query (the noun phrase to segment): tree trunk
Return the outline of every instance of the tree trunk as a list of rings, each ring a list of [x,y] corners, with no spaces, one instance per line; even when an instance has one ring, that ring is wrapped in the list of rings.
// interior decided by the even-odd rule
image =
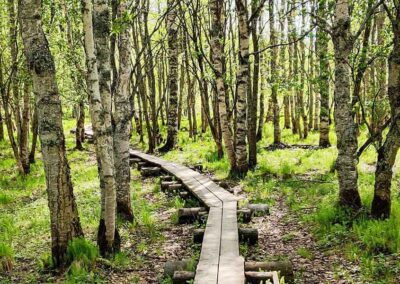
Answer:
[[[249,155],[249,161],[248,163],[250,168],[254,168],[257,163],[257,140],[257,120],[257,112],[259,83],[260,69],[260,54],[256,53],[254,56],[254,60],[253,71],[252,86],[248,86],[250,87],[248,92],[249,96],[248,101],[248,133]],[[259,20],[262,14],[258,13],[254,18],[251,23],[251,32],[253,47],[254,52],[259,50]],[[252,14],[257,13],[257,9],[260,1],[252,1],[252,9],[251,7]]]
[[[394,41],[393,49],[389,57],[389,65],[388,94],[391,110],[391,125],[385,141],[378,152],[377,168],[375,174],[375,188],[371,211],[372,215],[376,218],[389,218],[391,209],[391,184],[393,173],[392,169],[395,162],[398,151],[400,147],[400,6],[394,9],[395,13],[392,15],[393,43]]]
[[[9,99],[10,95],[6,88],[3,76],[3,63],[1,55],[0,58],[0,89],[2,100],[4,112],[4,118],[7,130],[9,141],[15,158],[18,171],[20,174],[24,174],[24,170],[20,159],[19,149],[16,141],[14,135],[14,130],[12,118],[12,114],[10,110],[10,106]]]
[[[75,141],[76,139],[76,149],[81,151],[85,148],[83,148],[83,144],[85,137],[85,125],[84,127],[85,121],[85,116],[84,101],[82,97],[79,102],[78,108],[78,112],[76,126]]]
[[[115,178],[117,198],[117,213],[125,220],[133,222],[133,214],[131,205],[130,188],[130,167],[129,160],[130,156],[129,152],[130,148],[131,124],[132,113],[129,102],[130,94],[130,78],[132,70],[131,57],[130,30],[129,26],[120,32],[118,41],[119,61],[119,74],[116,91],[114,95],[114,151],[115,173]],[[129,9],[131,0],[120,1],[117,12],[118,18],[122,18],[125,12]]]
[[[335,110],[334,114],[335,120],[337,139],[338,156],[336,162],[336,168],[338,173],[339,185],[339,204],[354,209],[359,209],[361,206],[361,201],[358,189],[357,181],[358,177],[357,166],[357,141],[356,126],[353,119],[352,112],[350,85],[350,73],[349,58],[353,45],[353,39],[351,33],[351,20],[349,14],[348,0],[337,1],[335,11],[335,24],[333,36],[333,40],[335,52],[335,93],[334,97],[335,105]]]
[[[150,4],[150,0],[144,0],[143,19],[143,25],[144,27],[142,39],[142,44],[146,51],[146,56],[145,60],[146,64],[144,66],[146,71],[147,77],[147,81],[150,94],[149,95],[150,112],[151,118],[152,130],[152,134],[151,136],[153,140],[152,143],[156,146],[159,142],[157,138],[160,135],[159,130],[157,110],[156,97],[157,96],[156,89],[156,83],[154,71],[155,67],[153,56],[153,52],[151,44],[151,40],[149,32],[148,23],[149,23],[148,18]],[[160,101],[161,105],[162,103],[161,99]],[[141,25],[140,21],[138,24]],[[159,95],[161,96],[161,92]]]
[[[289,65],[289,75],[291,79],[290,93],[289,98],[290,118],[292,125],[292,135],[298,134],[298,128],[295,111],[296,107],[295,94],[296,89],[293,85],[297,82],[297,72],[295,69],[295,52],[294,48],[295,48],[294,44],[291,44],[288,49],[289,59],[290,60]],[[288,42],[293,42],[295,35],[292,34],[295,33],[294,28],[294,24],[293,22],[295,18],[295,6],[292,1],[289,1],[288,6],[289,15],[288,20]]]
[[[19,144],[21,140],[21,124],[22,124],[21,120],[20,101],[18,81],[17,74],[18,76],[18,56],[17,33],[17,23],[15,13],[15,0],[8,0],[9,18],[9,32],[11,63],[12,64],[11,69],[11,73],[10,77],[12,89],[13,96],[12,111],[13,111],[16,128],[17,136],[17,143]]]
[[[261,88],[259,102],[259,109],[260,109],[258,121],[257,140],[257,142],[262,140],[263,135],[264,119],[264,114],[265,102],[264,104],[265,93],[267,89],[267,68],[264,56],[263,55],[261,62]]]
[[[277,69],[277,59],[278,51],[276,46],[271,49],[270,69],[271,72],[270,76],[271,92],[271,100],[273,112],[273,117],[274,135],[273,144],[281,144],[281,140],[280,117],[279,112],[280,112],[277,98],[278,94]],[[273,46],[277,44],[276,36],[274,14],[274,0],[269,0],[270,34],[270,45]]]
[[[178,116],[177,111],[178,113],[178,56],[179,48],[177,39],[178,35],[177,13],[176,11],[177,7],[174,7],[176,3],[175,0],[168,0],[168,7],[169,11],[167,17],[168,48],[168,53],[169,71],[168,76],[169,98],[168,117],[167,122],[168,126],[167,135],[167,139],[165,145],[159,149],[161,153],[162,152],[167,152],[171,150],[176,146],[177,142],[177,133],[178,127],[177,122]]]
[[[226,101],[226,92],[223,75],[223,63],[225,55],[222,44],[224,38],[223,23],[223,2],[215,0],[209,0],[209,6],[211,17],[211,27],[210,36],[212,53],[211,60],[215,74],[215,86],[218,98],[219,117],[220,121],[222,136],[225,144],[225,148],[228,156],[231,171],[236,169],[236,158],[233,141],[231,123],[228,118],[228,115]]]
[[[183,95],[185,87],[185,83],[187,84],[189,82],[185,82],[185,74],[185,70],[183,62],[181,62],[180,67],[179,89],[178,109],[177,120],[177,126],[178,132],[181,128],[181,125],[183,109]],[[188,98],[189,97],[186,97],[186,102]]]
[[[305,72],[306,50],[304,39],[300,41],[300,46],[301,52],[299,56],[300,56],[300,74],[301,72],[300,79],[300,89],[298,94],[299,96],[299,104],[301,116],[303,124],[303,133],[302,138],[306,139],[308,135],[308,121],[307,114],[305,110],[304,100],[305,82]],[[302,22],[302,34],[305,34],[306,32],[305,26],[306,10],[305,2],[302,2],[301,6],[302,10],[301,14]]]
[[[110,57],[108,43],[110,29],[109,28],[109,13],[107,1],[103,0],[96,0],[94,13],[91,0],[83,0],[83,20],[85,49],[86,53],[87,75],[87,83],[89,94],[89,103],[92,123],[93,127],[100,182],[101,194],[101,214],[97,241],[100,249],[100,253],[104,256],[112,254],[119,250],[120,242],[116,226],[116,195],[114,173],[113,133],[111,120]]]
[[[21,121],[20,137],[19,146],[19,150],[20,158],[24,172],[24,174],[28,174],[30,172],[29,151],[29,132],[30,110],[30,82],[25,82],[24,88],[23,105]]]
[[[36,104],[35,103],[32,119],[31,131],[32,133],[32,139],[29,156],[29,161],[31,164],[35,163],[35,157],[37,141],[38,133],[38,117],[36,108]]]
[[[329,39],[327,34],[322,28],[318,28],[317,33],[317,54],[319,62],[319,77],[318,84],[319,82],[320,104],[320,120],[319,127],[320,133],[319,142],[319,146],[324,147],[330,147],[331,145],[329,137],[330,126],[329,125],[329,119],[330,113],[329,109],[330,105],[329,100],[329,70],[328,45]],[[318,14],[320,18],[325,18],[327,14],[327,4],[326,0],[319,1]]]
[[[309,52],[308,59],[309,57],[309,68],[308,91],[309,95],[308,106],[309,111],[308,112],[309,116],[308,117],[308,127],[309,131],[315,130],[314,129],[314,122],[315,100],[314,75],[314,66],[314,52],[313,52]],[[310,47],[311,51],[315,50],[314,49],[315,42],[314,38],[314,34],[312,34],[311,39],[311,45]],[[314,2],[312,5],[313,5],[314,8]],[[311,12],[314,13],[314,11]]]
[[[242,176],[246,175],[248,170],[247,151],[247,143],[246,139],[247,133],[246,117],[247,105],[248,102],[246,100],[248,92],[250,71],[249,68],[249,37],[250,35],[247,12],[247,8],[242,0],[236,0],[236,9],[239,25],[239,64],[236,79],[237,87],[237,104],[236,102],[237,116],[236,121],[237,123],[235,151],[236,159],[236,165],[235,174]],[[253,125],[251,138],[252,144],[253,142],[252,149],[251,166],[255,166],[256,162],[256,156],[255,125]],[[251,102],[252,107],[257,106],[256,102]],[[253,117],[252,122],[256,122],[256,117]]]
[[[4,124],[2,112],[2,107],[0,103],[0,141],[4,141]]]
[[[19,1],[19,16],[21,27],[21,32],[25,55],[27,59],[28,69],[32,78],[38,116],[39,130],[44,168],[45,172],[51,223],[52,256],[57,266],[64,263],[66,250],[69,242],[75,237],[83,236],[73,190],[68,161],[67,161],[62,121],[62,115],[60,95],[57,86],[55,65],[42,27],[41,16],[41,1],[31,0]]]

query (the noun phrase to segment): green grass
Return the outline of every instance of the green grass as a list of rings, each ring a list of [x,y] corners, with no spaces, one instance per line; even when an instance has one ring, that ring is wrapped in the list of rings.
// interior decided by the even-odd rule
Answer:
[[[312,260],[313,258],[312,252],[306,248],[304,247],[300,247],[299,249],[298,247],[297,254],[300,256],[307,259]]]
[[[376,153],[372,146],[362,154],[359,165],[359,188],[365,210],[356,216],[349,214],[336,206],[338,187],[336,173],[332,171],[337,152],[335,147],[317,150],[293,149],[278,150],[270,152],[263,148],[272,143],[272,126],[268,123],[264,128],[264,138],[258,143],[258,166],[240,182],[248,197],[247,202],[267,203],[272,207],[278,198],[283,196],[292,214],[298,215],[305,226],[311,229],[320,247],[325,251],[342,254],[349,260],[360,266],[362,278],[367,283],[397,283],[395,277],[400,274],[400,201],[397,188],[400,173],[396,170],[394,174],[392,214],[391,218],[385,221],[377,221],[369,219],[368,212],[373,197],[374,175],[373,166],[376,159]],[[16,173],[14,160],[8,144],[0,141],[0,259],[5,259],[16,266],[20,265],[17,259],[37,259],[40,255],[39,268],[51,265],[50,249],[49,216],[43,168],[39,155],[30,175],[23,177]],[[92,269],[85,264],[85,257],[92,260],[96,258],[87,256],[96,254],[92,249],[97,230],[100,208],[100,194],[96,163],[93,150],[89,145],[84,145],[88,150],[81,152],[74,150],[74,136],[67,133],[76,123],[72,120],[65,120],[67,151],[78,208],[87,241],[72,244],[78,251],[72,253],[74,260],[64,279],[66,283],[100,282],[99,270]],[[157,180],[142,182],[139,172],[132,170],[132,202],[135,218],[134,223],[129,225],[120,223],[122,239],[126,239],[134,232],[140,232],[140,237],[134,244],[134,253],[126,252],[116,255],[110,266],[117,269],[130,265],[130,259],[137,268],[144,264],[144,259],[140,254],[150,249],[151,245],[161,240],[163,224],[157,223],[156,212],[163,206],[176,209],[191,205],[190,201],[183,202],[180,198],[166,200],[164,194],[160,192]],[[229,171],[229,163],[226,157],[218,160],[216,148],[210,133],[206,133],[194,143],[188,136],[188,132],[179,132],[179,145],[182,149],[169,152],[163,158],[184,164],[202,164],[204,169],[213,172],[220,179],[228,177]],[[318,144],[318,133],[311,132],[306,140],[302,141],[285,128],[282,132],[282,141],[287,144]],[[312,259],[312,253],[305,248],[299,248],[297,253],[303,257]],[[35,272],[25,278],[35,282],[42,276]],[[131,141],[145,150],[146,144],[138,145],[138,138],[135,134]],[[360,145],[366,138],[366,132],[363,128],[359,140]],[[330,136],[332,145],[336,143],[335,131],[331,131]],[[247,246],[241,246],[240,250],[245,256],[248,252]],[[294,236],[289,234],[283,237],[283,241],[290,241]],[[153,193],[155,200],[148,201],[148,193]],[[302,213],[304,209],[310,209],[306,215]],[[400,162],[398,158],[396,169],[400,168]],[[165,135],[165,127],[160,129]],[[83,255],[78,254],[82,249]],[[183,121],[185,127],[187,122]]]
[[[11,270],[13,265],[14,256],[14,252],[11,246],[7,244],[3,243],[0,243],[0,272],[7,272]]]
[[[321,248],[337,253],[343,253],[350,261],[354,261],[359,264],[363,280],[369,283],[397,283],[394,276],[399,275],[400,265],[398,258],[400,251],[399,239],[400,235],[400,199],[395,187],[399,179],[399,173],[395,172],[393,186],[392,217],[386,221],[376,221],[370,219],[368,213],[372,201],[374,184],[374,172],[373,167],[376,160],[376,152],[372,145],[365,151],[361,157],[359,164],[359,189],[365,209],[355,217],[336,206],[338,190],[337,177],[334,168],[337,152],[335,147],[317,150],[295,149],[287,149],[268,152],[262,148],[272,143],[272,126],[267,124],[264,128],[264,137],[258,146],[258,164],[255,170],[249,173],[241,182],[250,202],[263,202],[273,205],[277,196],[283,195],[289,208],[303,220],[312,230]],[[202,163],[205,169],[214,172],[218,178],[227,178],[229,173],[229,164],[226,157],[218,161],[215,147],[211,137],[207,133],[201,142],[192,142],[185,137],[188,133],[179,133],[179,140],[186,144],[179,143],[183,151],[176,150],[166,154],[165,158],[183,163],[190,164]],[[282,130],[282,141],[287,144],[309,144],[318,145],[319,133],[311,132],[306,140],[302,141],[298,137],[291,134],[291,130]],[[301,247],[297,253],[306,258],[313,257],[307,249]],[[359,140],[360,145],[367,139],[366,132],[363,128]],[[330,131],[330,138],[333,145],[337,142],[334,131]],[[244,256],[247,252],[246,246],[241,246],[240,249]],[[312,214],[301,214],[303,209],[310,209]],[[287,241],[294,237],[289,235],[283,238]],[[392,262],[384,259],[395,258]],[[400,166],[398,158],[396,169]],[[382,278],[381,282],[375,281]]]

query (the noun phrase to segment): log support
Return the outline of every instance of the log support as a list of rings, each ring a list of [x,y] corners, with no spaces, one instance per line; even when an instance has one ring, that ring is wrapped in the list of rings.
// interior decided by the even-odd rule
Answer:
[[[247,223],[251,222],[253,216],[253,212],[250,209],[246,208],[242,208],[244,209],[237,210],[237,213],[239,221],[244,222],[242,223]]]
[[[292,263],[288,260],[284,261],[280,261],[258,262],[245,262],[245,271],[262,271],[266,272],[271,271],[278,271],[280,275],[280,276],[285,278],[285,283],[293,283],[294,281],[294,276],[293,267]]]
[[[141,175],[144,177],[150,177],[157,176],[161,174],[161,168],[157,167],[141,167]]]
[[[192,222],[198,221],[202,222],[206,220],[207,214],[206,209],[203,207],[197,207],[193,208],[180,208],[178,211],[178,220],[179,224],[183,224],[194,223]]]
[[[140,160],[142,159],[134,158],[130,158],[129,163],[130,161],[130,166],[132,166],[142,161]]]
[[[168,175],[162,175],[164,176],[160,176],[160,182],[167,181],[172,181],[173,179],[173,177]]]
[[[198,244],[201,243],[202,243],[204,237],[205,229],[195,229],[193,232],[193,242]]]
[[[279,284],[279,277],[277,272],[276,271],[262,272],[251,271],[249,272],[245,272],[245,276],[247,281],[247,283],[253,284],[266,283]]]
[[[239,238],[240,242],[243,242],[248,244],[249,245],[253,245],[257,244],[258,240],[258,229],[250,228],[239,228]]]
[[[188,282],[193,280],[195,276],[195,273],[191,271],[175,271],[173,277],[173,283],[176,284],[184,284],[188,283]]]

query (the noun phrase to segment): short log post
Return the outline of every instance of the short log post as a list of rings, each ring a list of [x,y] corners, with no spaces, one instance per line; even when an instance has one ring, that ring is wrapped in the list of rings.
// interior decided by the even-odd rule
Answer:
[[[258,262],[245,262],[245,271],[277,271],[279,272],[281,277],[283,276],[285,278],[285,282],[288,283],[293,283],[294,281],[294,276],[293,267],[292,263],[288,260],[284,260],[286,261],[280,261]]]
[[[195,275],[195,272],[189,271],[175,271],[173,277],[173,283],[176,284],[185,284],[194,279]]]
[[[206,224],[208,216],[208,212],[206,211],[202,211],[204,212],[199,212],[199,216],[198,221],[202,224]]]
[[[161,190],[164,191],[169,188],[170,185],[177,183],[176,181],[161,181],[161,185],[159,186],[161,186]]]
[[[141,167],[141,174],[143,177],[147,177],[156,176],[161,174],[161,168],[157,167]]]
[[[202,243],[204,237],[205,229],[194,229],[193,234],[193,242],[196,243]]]
[[[238,219],[244,223],[248,223],[252,220],[253,214],[253,213],[250,209],[246,208],[241,209],[237,210],[238,218]]]
[[[240,242],[245,242],[250,245],[254,245],[257,244],[258,240],[258,229],[250,228],[239,228],[239,238]]]
[[[182,184],[177,182],[176,183],[170,184],[168,187],[168,191],[177,192],[181,189],[182,189]]]
[[[164,176],[160,176],[160,182],[165,181],[172,181],[173,179],[173,177],[168,175],[162,175]]]
[[[178,220],[179,224],[183,224],[192,223],[199,219],[202,215],[201,212],[205,212],[207,210],[203,207],[196,207],[194,208],[180,208],[178,211]]]
[[[249,209],[253,212],[253,216],[260,217],[264,216],[269,215],[269,206],[266,204],[248,204],[247,207]]]
[[[149,167],[149,163],[148,163],[144,161],[140,161],[142,162],[138,162],[137,165],[137,169],[140,170],[141,170],[142,167]]]
[[[251,272],[245,272],[245,276],[248,284],[249,283],[253,284],[266,283],[279,284],[279,277],[277,271],[263,272],[249,271]]]
[[[203,165],[201,164],[196,164],[195,166],[194,164],[194,169],[197,171],[202,172],[203,170]]]
[[[182,259],[184,260],[167,261],[164,265],[164,277],[170,277],[172,278],[175,272],[178,271],[184,271],[188,270],[192,263],[192,260],[190,259]]]
[[[134,166],[133,165],[138,163],[141,162],[141,159],[135,158],[130,158],[129,163],[130,161],[130,166]]]
[[[189,199],[189,197],[190,197],[188,192],[186,191],[182,191],[184,190],[180,191],[179,192],[180,199],[181,198],[185,200]]]

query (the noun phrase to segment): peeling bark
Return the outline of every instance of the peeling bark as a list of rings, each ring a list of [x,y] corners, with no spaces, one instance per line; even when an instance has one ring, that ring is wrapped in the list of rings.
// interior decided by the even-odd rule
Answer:
[[[28,69],[32,79],[36,103],[36,109],[38,117],[39,131],[46,181],[51,223],[52,256],[57,266],[64,263],[67,246],[72,239],[83,235],[74,196],[69,166],[66,155],[65,140],[63,131],[60,95],[57,86],[54,61],[49,48],[47,40],[43,31],[41,19],[42,12],[41,7],[41,1],[33,0],[20,0],[19,5],[19,18],[21,25],[21,33],[24,46],[24,51],[28,65]]]
[[[92,0],[82,0],[83,10],[83,20],[87,70],[87,83],[89,94],[89,105],[94,133],[94,137],[100,182],[101,196],[101,214],[97,241],[100,249],[100,253],[104,256],[111,255],[118,251],[120,246],[118,232],[116,226],[116,195],[114,173],[113,132],[111,120],[110,57],[108,41],[109,35],[109,8],[106,0],[95,0],[95,13],[91,1]]]
[[[388,60],[389,66],[388,93],[387,91],[391,109],[391,123],[389,131],[387,134],[385,141],[378,151],[378,155],[377,166],[375,174],[375,185],[374,196],[371,209],[372,215],[376,218],[389,218],[391,210],[391,185],[393,174],[393,168],[400,145],[400,8],[398,5],[394,10],[394,15],[392,15],[393,42],[394,42],[393,48]]]
[[[169,98],[168,115],[167,124],[168,126],[166,143],[160,148],[160,152],[167,152],[173,149],[177,145],[178,119],[178,58],[179,48],[177,39],[178,33],[177,14],[175,5],[177,0],[168,0],[168,7],[169,11],[167,16],[168,44],[168,55],[169,69],[168,76]]]
[[[357,181],[358,177],[357,166],[357,135],[356,126],[353,120],[350,87],[350,75],[349,58],[353,45],[353,38],[351,34],[351,21],[349,13],[349,5],[348,0],[342,0],[336,2],[334,29],[332,37],[335,51],[335,93],[334,95],[335,109],[334,115],[336,127],[338,155],[336,162],[336,168],[338,173],[339,185],[339,204],[354,209],[359,209],[361,206],[361,201],[358,189]]]
[[[129,155],[131,131],[131,123],[132,113],[129,102],[130,94],[130,78],[132,70],[131,57],[130,30],[128,25],[120,32],[118,41],[119,59],[119,74],[116,91],[113,97],[115,110],[114,111],[114,149],[115,171],[115,176],[117,199],[117,213],[125,220],[133,222],[133,214],[131,205],[130,188],[130,182],[131,178],[130,173]],[[117,13],[119,18],[130,8],[130,0],[126,1],[120,1]]]

